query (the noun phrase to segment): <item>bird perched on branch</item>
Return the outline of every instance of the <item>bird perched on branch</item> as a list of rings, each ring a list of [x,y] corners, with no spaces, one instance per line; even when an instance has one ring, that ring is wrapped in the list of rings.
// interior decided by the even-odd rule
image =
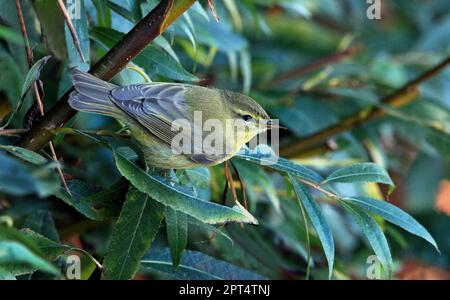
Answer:
[[[265,110],[251,98],[239,93],[179,83],[155,83],[137,84],[121,87],[99,79],[91,74],[83,72],[77,69],[72,69],[71,73],[75,90],[70,94],[69,101],[70,106],[75,110],[114,117],[126,125],[143,152],[145,161],[148,166],[166,169],[178,169],[219,164],[235,155],[242,146],[258,134],[275,127]]]

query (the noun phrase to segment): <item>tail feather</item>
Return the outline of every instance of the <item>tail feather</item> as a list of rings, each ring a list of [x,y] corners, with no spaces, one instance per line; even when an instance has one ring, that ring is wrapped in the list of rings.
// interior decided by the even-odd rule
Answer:
[[[74,68],[71,71],[72,79],[75,90],[69,95],[69,103],[72,108],[80,111],[89,112],[112,116],[116,116],[118,111],[114,104],[109,100],[110,92],[113,89],[117,87],[117,86],[102,80],[88,73],[86,73]]]

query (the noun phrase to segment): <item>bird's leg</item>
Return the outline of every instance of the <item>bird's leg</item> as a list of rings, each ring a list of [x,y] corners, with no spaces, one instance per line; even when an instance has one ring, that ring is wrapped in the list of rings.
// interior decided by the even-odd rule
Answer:
[[[241,193],[242,191],[242,197],[244,204],[244,208],[248,210],[247,200],[244,183],[241,178],[239,173],[235,165],[231,160],[230,162],[231,166],[232,166],[235,173],[240,183]]]
[[[234,184],[232,175],[231,171],[229,167],[228,161],[225,161],[225,172],[227,179],[227,181],[231,190],[232,194],[232,196],[235,202],[239,202],[237,196],[236,190]]]
[[[235,203],[240,204],[239,200],[238,202],[237,194],[235,189],[232,175],[231,171],[229,167],[228,161],[225,161],[225,171],[226,175],[228,178],[228,180],[227,180],[230,185],[231,191],[232,191],[232,195],[235,201]],[[243,223],[240,223],[241,228],[243,228]]]
[[[229,187],[227,175],[225,178],[225,183],[224,190],[222,196],[222,205],[226,205],[226,203],[228,192]]]

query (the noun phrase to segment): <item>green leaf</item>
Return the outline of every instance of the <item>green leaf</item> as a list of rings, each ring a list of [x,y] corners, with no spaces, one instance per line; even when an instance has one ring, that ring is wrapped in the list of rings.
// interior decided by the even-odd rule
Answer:
[[[113,2],[109,0],[107,0],[107,4],[111,9],[124,18],[132,22],[136,22],[140,20],[139,19],[138,16],[134,15],[133,12]]]
[[[80,48],[83,55],[85,61],[83,62],[79,53],[75,45],[73,38],[69,29],[65,21],[64,29],[66,45],[68,56],[68,63],[69,67],[76,67],[83,70],[88,70],[90,63],[90,46],[87,13],[84,5],[84,1],[79,1],[79,17],[71,19],[76,34],[78,38]]]
[[[13,273],[1,267],[0,268],[0,280],[16,280],[16,278]]]
[[[155,45],[150,44],[137,56],[134,58],[133,62],[146,70],[146,72],[152,74],[153,72],[157,74],[174,80],[185,81],[196,81],[199,79],[188,72],[170,55]],[[91,30],[91,38],[108,48],[112,47],[122,38],[124,34],[113,29],[97,27]]]
[[[65,21],[62,15],[58,6],[54,0],[40,0],[38,1],[33,1],[31,2],[38,18],[40,27],[42,31],[43,38],[50,51],[60,60],[63,61],[67,58],[67,54],[64,31],[62,29],[65,25]]]
[[[187,216],[187,220],[189,224],[195,228],[197,228],[207,233],[207,234],[211,234],[215,236],[220,236],[224,238],[229,242],[231,247],[234,245],[232,238],[219,228],[217,228],[212,225],[207,224],[202,222],[197,219],[190,216]]]
[[[28,228],[56,242],[59,242],[59,236],[57,231],[52,217],[49,211],[38,210],[30,215],[26,218],[22,227],[24,228]]]
[[[89,183],[78,180],[72,180],[68,182],[69,189],[72,195],[69,195],[65,189],[61,188],[53,194],[69,205],[73,207],[79,212],[89,218],[95,220],[103,220],[113,218],[119,214],[120,206],[117,202],[120,200],[126,186],[123,182],[116,184],[105,190],[100,189],[100,188]]]
[[[257,202],[261,197],[259,194],[255,193],[255,189],[261,189],[273,206],[277,212],[281,213],[280,199],[279,198],[272,178],[266,172],[263,168],[255,168],[253,162],[241,161],[233,161],[235,164],[240,176],[245,184],[246,192],[250,200]]]
[[[8,269],[14,270],[15,268],[10,266],[17,265],[26,265],[32,267],[32,268],[41,270],[41,271],[53,274],[59,274],[59,271],[51,264],[33,252],[28,248],[19,242],[13,241],[2,240],[0,243],[0,267],[7,268],[4,266],[8,266],[7,270]]]
[[[48,161],[46,158],[39,154],[30,150],[16,146],[2,145],[0,145],[0,149],[3,149],[16,156],[26,161],[36,165],[42,165],[47,163]]]
[[[46,165],[38,166],[30,165],[6,155],[0,151],[0,192],[17,196],[24,196],[32,194],[36,194],[41,197],[45,197],[51,194],[55,191],[60,188],[60,182],[57,175],[54,170],[55,163],[50,163]]]
[[[139,267],[139,261],[149,248],[159,229],[164,213],[164,206],[150,198],[149,196],[131,187],[127,195],[127,198],[112,233],[111,240],[108,247],[108,251],[105,257],[103,267],[103,278],[108,279],[132,279]]]
[[[122,175],[132,183],[136,188],[152,197],[152,198],[173,209],[181,211],[206,223],[215,224],[235,221],[238,222],[257,224],[257,220],[246,210],[242,206],[238,205],[231,208],[207,201],[201,199],[193,195],[189,189],[174,182],[154,174],[146,173],[136,165],[125,157],[119,152],[115,152],[115,158],[117,167]]]
[[[62,254],[66,251],[72,248],[71,246],[65,245],[50,239],[39,233],[32,230],[28,228],[25,228],[20,231],[23,234],[36,245],[43,254],[44,257],[48,259],[54,259],[58,256]]]
[[[14,110],[9,117],[6,123],[0,129],[2,129],[8,126],[15,115],[21,108],[23,103],[23,101],[28,92],[31,88],[33,83],[39,80],[40,74],[43,68],[51,56],[45,56],[36,62],[29,70],[26,76],[23,84],[22,87],[21,95]]]
[[[242,50],[240,53],[240,64],[241,70],[243,77],[243,92],[247,94],[249,93],[251,89],[252,79],[252,72],[251,59],[250,54],[248,50]]]
[[[186,247],[188,236],[188,229],[187,216],[183,212],[174,210],[169,207],[166,207],[165,214],[166,225],[167,229],[167,237],[172,259],[174,271],[178,266],[183,252]]]
[[[199,252],[187,250],[183,253],[180,264],[176,271],[173,270],[169,250],[167,249],[163,249],[161,250],[151,250],[141,261],[141,269],[144,271],[155,271],[157,272],[178,280],[183,280],[187,279],[192,280],[219,280],[223,279],[228,280],[260,280],[265,278],[260,275],[241,268],[224,261],[219,260]]]
[[[353,165],[336,170],[325,179],[321,184],[336,182],[344,183],[355,182],[374,182],[386,184],[390,186],[390,194],[395,187],[395,186],[388,173],[381,167],[374,163],[359,163]]]
[[[96,0],[98,1],[93,1],[93,3],[96,9],[97,14],[97,24],[98,26],[107,27],[111,27],[111,13],[110,9],[107,5],[107,0]]]
[[[21,232],[27,236],[31,240],[35,243],[44,254],[47,259],[55,259],[69,252],[77,252],[83,254],[81,258],[81,279],[88,279],[92,273],[95,269],[97,263],[91,254],[84,250],[79,248],[53,241],[42,235],[27,228],[21,230]]]
[[[324,180],[319,174],[312,170],[303,166],[281,157],[275,157],[273,153],[270,153],[261,147],[262,146],[269,147],[264,145],[260,145],[257,147],[261,149],[250,150],[244,148],[240,150],[236,156],[238,158],[257,163],[278,171],[291,174],[302,179],[315,183],[319,183]]]
[[[380,227],[377,223],[373,217],[363,210],[356,206],[346,203],[344,207],[353,217],[355,221],[360,227],[367,238],[371,246],[388,275],[389,279],[392,276],[393,264],[392,258],[388,243],[384,234]]]
[[[353,197],[344,199],[346,201],[355,204],[360,207],[371,212],[376,214],[380,216],[384,219],[402,228],[407,231],[424,239],[434,246],[439,253],[438,246],[433,238],[429,232],[419,223],[411,216],[399,208],[389,203],[382,200],[379,200],[366,197]]]
[[[314,200],[307,189],[295,179],[292,175],[289,174],[290,181],[292,182],[293,186],[301,205],[304,207],[316,231],[321,242],[328,262],[329,270],[329,277],[330,279],[333,270],[334,258],[334,253],[335,251],[333,237],[331,231],[325,218],[320,207]]]

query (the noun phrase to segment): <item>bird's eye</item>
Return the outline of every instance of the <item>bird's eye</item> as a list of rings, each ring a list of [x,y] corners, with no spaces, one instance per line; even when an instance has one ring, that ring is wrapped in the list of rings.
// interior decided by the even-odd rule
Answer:
[[[250,115],[243,115],[242,118],[244,121],[250,121],[252,118],[252,116]]]

